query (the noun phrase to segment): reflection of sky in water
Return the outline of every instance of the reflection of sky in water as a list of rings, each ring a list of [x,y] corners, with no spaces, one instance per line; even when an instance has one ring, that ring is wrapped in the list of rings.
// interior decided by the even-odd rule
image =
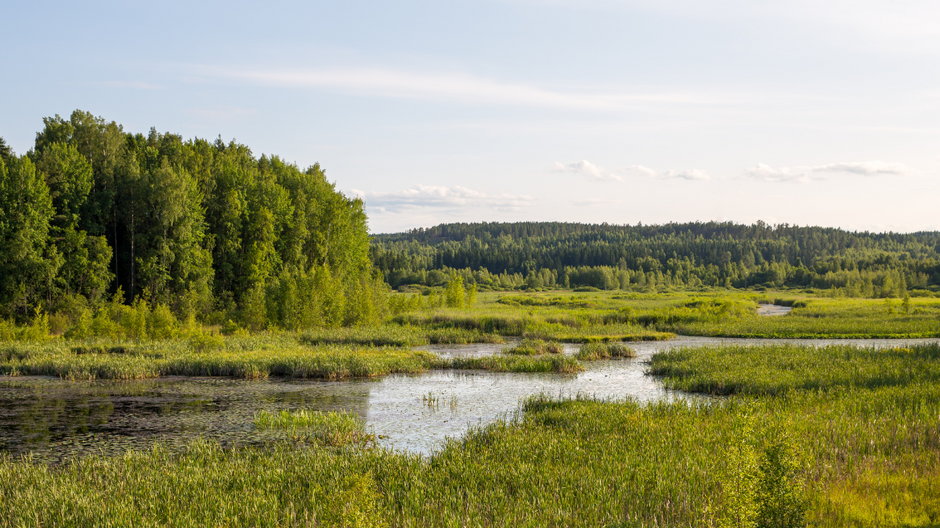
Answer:
[[[54,460],[80,453],[111,452],[143,447],[157,440],[177,446],[197,437],[213,438],[228,444],[258,443],[271,439],[253,429],[253,416],[260,410],[295,409],[348,410],[363,416],[370,431],[379,436],[381,446],[427,454],[440,446],[446,437],[458,437],[471,427],[484,425],[500,418],[511,418],[523,399],[539,393],[554,397],[590,396],[605,399],[633,398],[642,402],[683,396],[663,389],[658,380],[644,374],[647,360],[655,352],[675,347],[726,344],[768,344],[786,342],[817,345],[856,344],[875,346],[895,346],[939,340],[777,340],[683,337],[670,341],[631,343],[640,357],[633,359],[586,363],[587,370],[577,375],[500,373],[472,371],[434,371],[419,375],[393,375],[381,379],[334,382],[272,379],[263,381],[198,378],[169,378],[133,381],[72,382],[47,378],[0,378],[0,450],[20,454],[32,452],[40,458]],[[504,345],[428,346],[442,356],[473,356],[497,353]],[[578,345],[567,345],[565,353],[575,353]]]

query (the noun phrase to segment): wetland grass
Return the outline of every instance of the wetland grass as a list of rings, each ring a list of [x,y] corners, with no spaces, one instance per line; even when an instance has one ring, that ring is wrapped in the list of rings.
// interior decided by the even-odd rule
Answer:
[[[575,357],[579,360],[587,361],[604,359],[621,358],[635,358],[637,355],[634,350],[622,343],[586,343],[581,346]]]
[[[292,411],[284,410],[276,412],[261,411],[255,415],[254,424],[258,429],[280,431],[288,433],[290,439],[294,441],[312,442],[326,446],[344,446],[353,445],[362,446],[372,443],[375,439],[374,435],[367,433],[361,419],[350,412],[306,410],[302,409]]]
[[[534,339],[525,339],[514,346],[504,348],[501,352],[502,354],[528,356],[537,356],[549,354],[561,354],[564,348],[558,343]]]
[[[583,371],[583,367],[578,360],[572,357],[558,354],[533,356],[523,355],[509,355],[476,357],[454,358],[447,360],[441,360],[440,368],[446,368],[468,370],[485,370],[497,372],[538,373],[556,373],[571,374]]]
[[[373,377],[396,373],[420,373],[430,368],[437,357],[427,352],[393,348],[370,348],[350,346],[307,346],[288,335],[261,335],[249,337],[226,337],[218,348],[208,351],[193,347],[191,340],[171,340],[123,346],[120,354],[109,353],[114,346],[90,345],[76,346],[63,341],[35,345],[23,344],[13,345],[0,355],[0,375],[45,375],[76,380],[111,379],[138,379],[165,376],[212,376],[254,379],[272,376],[334,380],[358,377]]]
[[[181,452],[159,448],[117,456],[76,458],[55,467],[0,455],[0,526],[55,525],[293,526],[308,524],[323,526],[729,526],[752,528],[771,526],[907,527],[935,525],[940,517],[940,421],[937,347],[921,346],[880,352],[854,347],[806,348],[801,347],[732,347],[719,352],[678,350],[658,355],[653,363],[669,386],[732,396],[724,399],[651,403],[529,399],[520,418],[477,429],[426,458],[378,449],[347,449],[315,443],[225,449],[200,441]],[[562,357],[499,356],[504,360],[554,360]]]

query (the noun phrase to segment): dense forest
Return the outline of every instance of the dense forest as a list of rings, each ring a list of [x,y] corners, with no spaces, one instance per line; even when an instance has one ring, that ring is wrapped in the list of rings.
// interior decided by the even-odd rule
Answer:
[[[540,222],[447,224],[395,234],[373,236],[372,259],[393,288],[411,284],[440,285],[454,272],[482,288],[594,287],[601,289],[654,289],[668,287],[813,287],[853,296],[882,297],[902,296],[910,292],[926,293],[940,291],[940,233],[882,234],[851,232],[833,228],[734,224],[713,222],[655,225],[622,225]]]
[[[190,140],[168,133],[127,133],[120,125],[77,110],[69,118],[47,117],[31,151],[19,156],[0,140],[0,317],[24,321],[40,311],[74,314],[76,318],[108,303],[169,311],[176,317],[232,319],[252,328],[351,324],[373,319],[384,301],[385,284],[373,269],[368,254],[369,241],[362,201],[339,194],[318,164],[302,170],[275,157],[255,157],[247,147],[234,142]]]

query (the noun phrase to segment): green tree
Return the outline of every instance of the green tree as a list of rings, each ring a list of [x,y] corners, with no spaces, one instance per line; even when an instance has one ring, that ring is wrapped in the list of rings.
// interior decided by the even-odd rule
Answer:
[[[30,315],[35,308],[50,301],[54,278],[61,261],[49,241],[49,224],[54,212],[48,188],[32,162],[26,157],[11,157],[8,165],[0,160],[0,304],[5,312],[22,317]]]
[[[3,161],[5,163],[9,163],[9,161],[14,155],[12,148],[7,144],[4,138],[0,137],[0,161]]]
[[[201,204],[194,180],[187,174],[174,169],[165,158],[157,168],[142,175],[141,210],[147,213],[146,223],[141,223],[138,239],[139,284],[145,297],[155,304],[165,304],[173,307],[180,313],[188,314],[208,308],[211,299],[210,284],[212,279],[211,254],[205,247],[205,229]]]
[[[466,301],[466,291],[464,287],[464,282],[462,277],[452,272],[444,292],[445,298],[445,302],[448,307],[459,308],[464,306]]]

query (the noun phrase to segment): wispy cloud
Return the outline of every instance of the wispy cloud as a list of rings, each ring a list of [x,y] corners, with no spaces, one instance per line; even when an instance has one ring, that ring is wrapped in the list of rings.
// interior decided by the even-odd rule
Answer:
[[[669,170],[660,172],[642,165],[633,165],[619,169],[609,170],[599,166],[587,160],[582,160],[570,163],[554,162],[553,171],[580,176],[595,181],[622,181],[629,177],[640,177],[670,179],[681,179],[693,181],[702,181],[709,180],[710,176],[706,171],[699,169]]]
[[[724,100],[709,95],[673,92],[629,92],[622,89],[595,89],[584,91],[564,91],[520,82],[482,77],[463,73],[439,72],[419,72],[403,70],[367,68],[331,69],[229,69],[206,67],[198,69],[203,75],[264,85],[291,88],[313,88],[363,96],[428,100],[474,104],[486,104],[579,109],[610,110],[643,107],[653,104],[724,104],[730,102],[731,98]]]
[[[747,171],[747,176],[773,182],[808,182],[812,180],[819,180],[838,175],[873,176],[902,176],[910,173],[911,169],[903,164],[878,161],[865,161],[861,162],[841,162],[810,166],[776,167],[761,163]]]
[[[534,201],[531,196],[510,194],[493,194],[461,186],[448,186],[416,185],[405,190],[394,192],[366,192],[354,189],[352,193],[362,198],[369,208],[381,213],[393,213],[422,208],[444,209],[484,208],[503,211],[516,210],[532,205]]]

